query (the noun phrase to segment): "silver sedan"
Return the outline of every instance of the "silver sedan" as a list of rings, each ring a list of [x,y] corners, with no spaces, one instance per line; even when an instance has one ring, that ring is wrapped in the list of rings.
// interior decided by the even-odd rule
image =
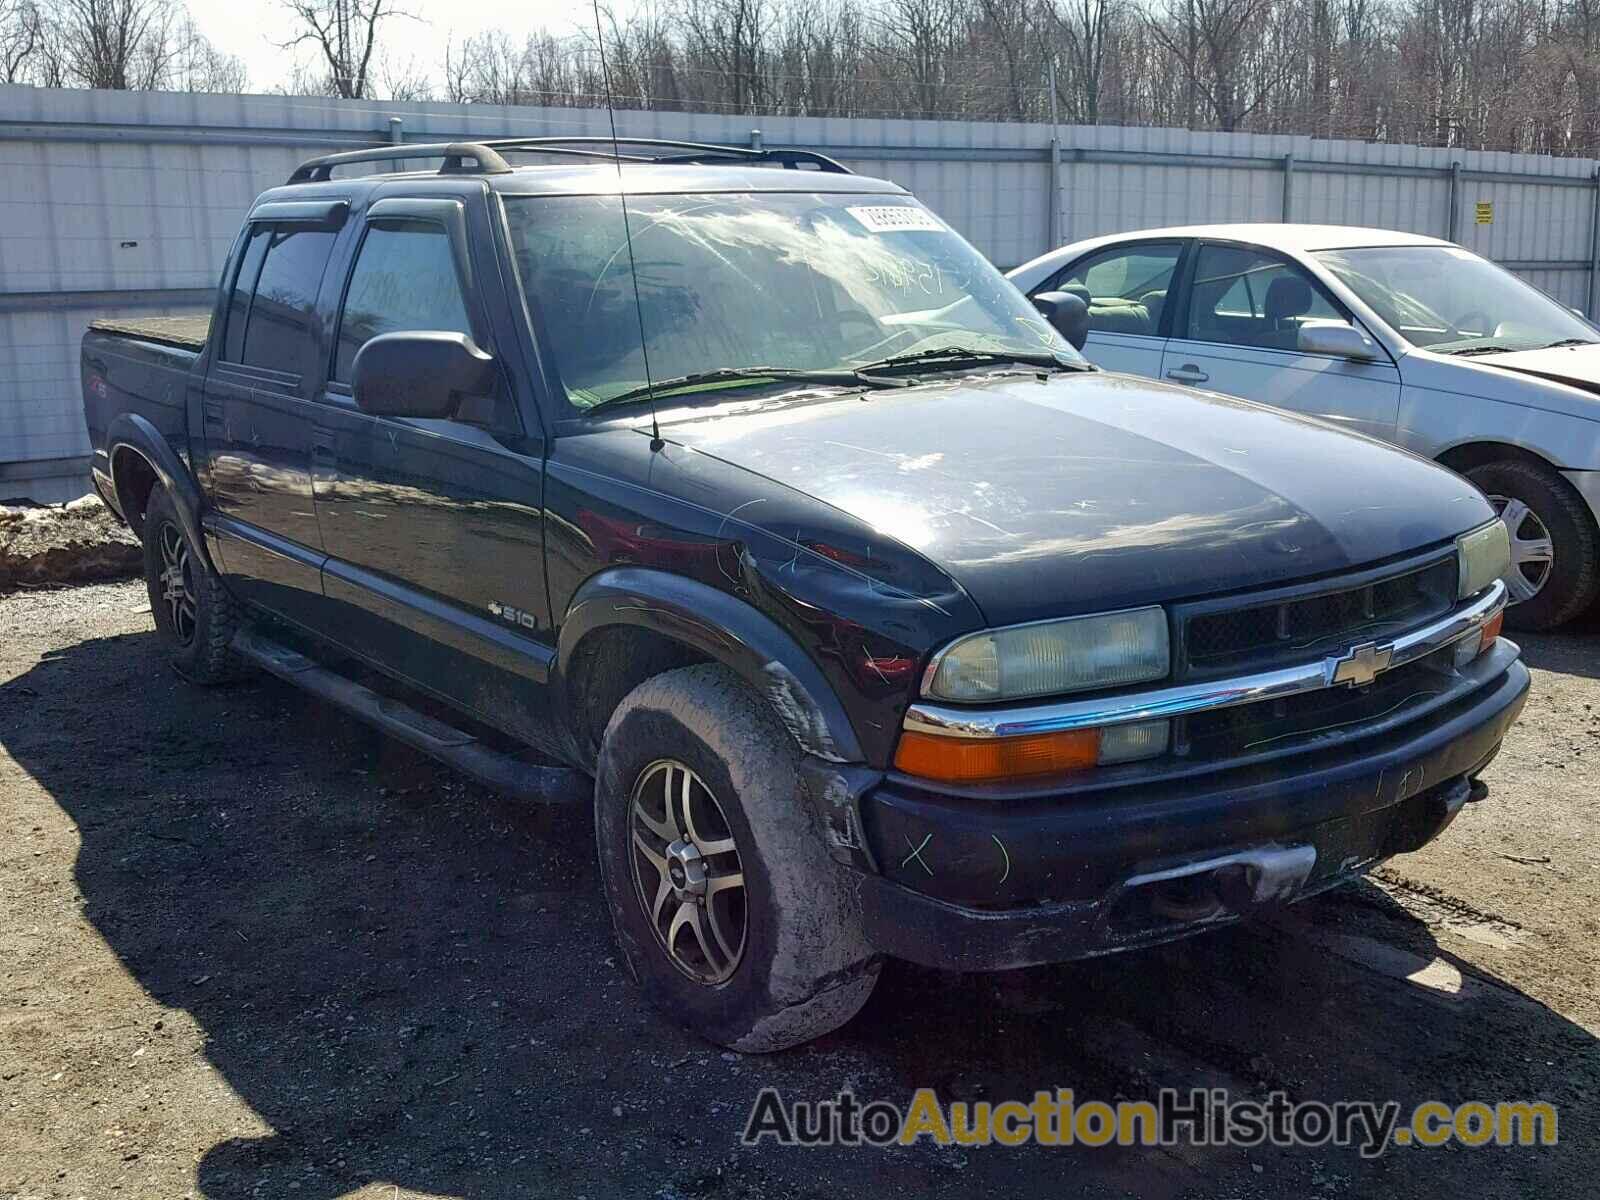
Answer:
[[[1439,461],[1475,482],[1501,512],[1512,538],[1511,624],[1535,630],[1556,627],[1593,605],[1600,590],[1600,329],[1521,279],[1454,243],[1412,234],[1336,226],[1238,224],[1145,230],[1076,242],[1018,267],[1009,276],[1029,296],[1054,291],[1078,295],[1089,307],[1088,357],[1106,369],[1179,382],[1315,416]],[[1383,503],[1374,495],[1351,502]]]

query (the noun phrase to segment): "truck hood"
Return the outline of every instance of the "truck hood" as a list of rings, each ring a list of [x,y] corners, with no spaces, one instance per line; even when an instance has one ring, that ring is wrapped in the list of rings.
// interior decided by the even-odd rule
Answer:
[[[1479,492],[1445,469],[1386,445],[1251,403],[1097,371],[1085,374],[964,376],[911,388],[826,399],[664,414],[664,437],[822,501],[919,552],[966,590],[991,625],[1194,597],[1312,577],[1367,565],[1439,543],[1493,518]]]

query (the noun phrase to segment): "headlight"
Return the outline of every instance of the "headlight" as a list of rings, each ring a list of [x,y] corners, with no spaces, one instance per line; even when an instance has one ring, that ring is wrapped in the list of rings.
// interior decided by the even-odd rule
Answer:
[[[966,703],[1016,699],[1127,685],[1163,678],[1169,673],[1170,651],[1166,615],[1159,606],[1114,613],[1040,622],[986,631],[957,640],[934,658],[925,678],[923,693],[930,698]]]
[[[1458,557],[1458,599],[1463,599],[1476,594],[1507,574],[1510,567],[1509,535],[1504,523],[1498,519],[1478,529],[1463,535],[1457,539]]]

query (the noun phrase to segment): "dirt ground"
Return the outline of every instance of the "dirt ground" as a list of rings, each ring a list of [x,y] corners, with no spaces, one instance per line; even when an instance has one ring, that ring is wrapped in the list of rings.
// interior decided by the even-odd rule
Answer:
[[[142,566],[141,544],[96,496],[87,496],[63,505],[0,505],[0,592],[49,584],[84,583],[124,578],[137,573]]]
[[[783,1055],[743,1059],[703,1044],[647,1010],[618,969],[597,884],[587,812],[521,807],[479,789],[268,678],[202,692],[162,668],[142,586],[121,582],[0,597],[0,1197],[368,1198],[973,1196],[1066,1197],[1593,1197],[1600,1164],[1600,930],[1600,839],[1595,838],[1600,737],[1600,630],[1524,639],[1536,693],[1488,777],[1493,791],[1425,852],[1395,860],[1379,876],[1272,919],[1144,953],[1002,975],[954,976],[891,963],[865,1012],[839,1033]],[[1150,1098],[1159,1087],[1220,1086],[1246,1097],[1281,1088],[1297,1099],[1548,1099],[1562,1110],[1561,1145],[1550,1149],[1397,1149],[1372,1162],[1338,1149],[744,1149],[737,1137],[762,1084],[799,1100],[841,1090],[902,1103],[923,1084],[949,1099],[1029,1099],[1038,1088],[1072,1087],[1080,1099]]]

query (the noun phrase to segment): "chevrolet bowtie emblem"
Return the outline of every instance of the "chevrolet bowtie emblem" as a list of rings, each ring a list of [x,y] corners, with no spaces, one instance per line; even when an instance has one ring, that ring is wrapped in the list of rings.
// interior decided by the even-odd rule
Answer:
[[[1378,674],[1389,667],[1393,652],[1393,645],[1379,646],[1375,643],[1366,643],[1354,647],[1341,657],[1327,659],[1330,683],[1354,686],[1361,686],[1372,683]]]

